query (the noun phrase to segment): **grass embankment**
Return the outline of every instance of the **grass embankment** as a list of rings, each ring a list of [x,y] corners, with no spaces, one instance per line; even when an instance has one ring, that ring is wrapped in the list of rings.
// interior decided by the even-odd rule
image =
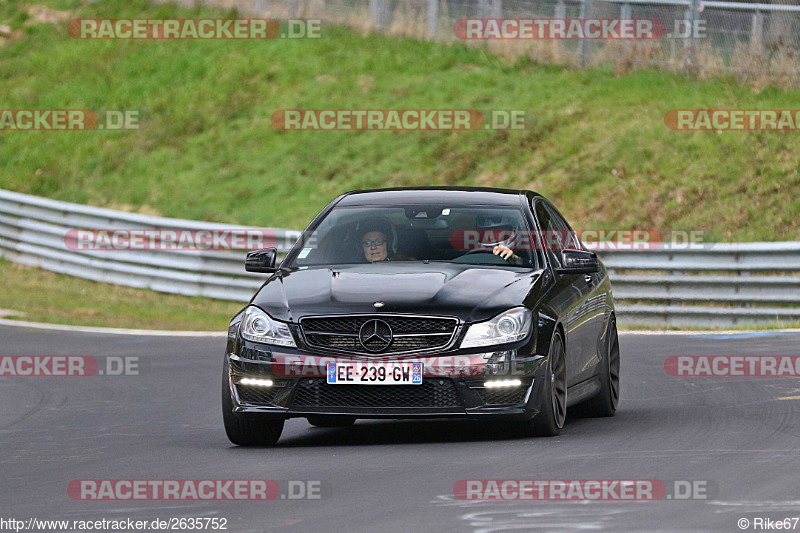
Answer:
[[[146,117],[138,131],[40,132],[0,132],[0,187],[68,201],[192,219],[292,228],[302,228],[331,198],[348,189],[387,186],[444,184],[531,188],[547,195],[580,228],[703,229],[708,237],[724,241],[795,240],[800,226],[800,177],[797,172],[800,137],[796,132],[674,132],[662,121],[667,110],[686,108],[796,108],[800,92],[747,88],[730,80],[692,81],[670,74],[644,70],[617,77],[610,69],[572,70],[494,57],[481,49],[364,35],[335,28],[324,39],[256,41],[90,41],[70,39],[65,22],[37,23],[18,2],[0,2],[0,24],[10,24],[16,33],[0,47],[2,109],[139,109]],[[523,109],[533,112],[536,121],[526,131],[410,132],[280,132],[271,127],[270,118],[275,110],[289,108],[434,108]],[[225,14],[126,0],[47,0],[40,3],[74,17],[135,18],[187,18]]]
[[[0,259],[0,278],[4,287],[0,294],[0,317],[17,320],[87,326],[98,326],[140,329],[156,329],[206,331],[225,331],[229,321],[244,305],[205,298],[173,295],[103,283],[99,283],[16,264]]]

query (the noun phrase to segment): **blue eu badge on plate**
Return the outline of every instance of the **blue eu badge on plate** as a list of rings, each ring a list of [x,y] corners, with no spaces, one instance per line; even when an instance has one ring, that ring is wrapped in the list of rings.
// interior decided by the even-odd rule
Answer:
[[[412,384],[422,384],[422,363],[412,363]]]

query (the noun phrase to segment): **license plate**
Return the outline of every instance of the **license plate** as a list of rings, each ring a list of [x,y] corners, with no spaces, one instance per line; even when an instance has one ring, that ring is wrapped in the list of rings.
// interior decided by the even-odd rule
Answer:
[[[423,366],[422,362],[410,362],[406,363],[398,362],[389,363],[377,362],[327,362],[327,384],[388,385],[422,385]]]

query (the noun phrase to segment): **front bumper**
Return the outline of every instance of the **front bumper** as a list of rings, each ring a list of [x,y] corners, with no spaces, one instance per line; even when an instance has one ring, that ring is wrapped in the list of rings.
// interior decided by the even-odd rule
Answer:
[[[493,418],[528,419],[537,413],[528,405],[536,382],[535,375],[544,358],[535,355],[519,359],[520,363],[513,368],[513,377],[521,380],[521,386],[486,389],[483,384],[489,379],[510,377],[507,372],[486,366],[478,369],[461,366],[446,375],[423,374],[423,385],[328,385],[323,374],[298,364],[290,373],[285,364],[276,364],[285,354],[258,352],[258,345],[244,345],[241,351],[246,357],[228,353],[229,381],[235,413],[278,416],[285,418],[325,415],[352,416],[358,418],[389,419],[460,418],[484,419]],[[246,385],[239,383],[245,377],[268,380],[274,384],[269,387]],[[340,356],[324,356],[329,359],[354,360]]]

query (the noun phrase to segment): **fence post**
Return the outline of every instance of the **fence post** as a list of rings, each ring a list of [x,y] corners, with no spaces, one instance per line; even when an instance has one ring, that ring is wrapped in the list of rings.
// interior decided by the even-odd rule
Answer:
[[[700,10],[701,0],[691,0],[688,8],[686,12],[686,20],[689,26],[689,30],[690,34],[688,38],[684,40],[684,51],[686,55],[686,70],[688,74],[693,74],[696,69],[696,39],[694,35],[694,28],[697,17]]]
[[[428,0],[427,11],[427,26],[428,36],[429,40],[434,40],[436,36],[437,32],[438,22],[438,0]]]
[[[493,0],[492,7],[492,18],[498,19],[503,18],[503,0]]]
[[[487,15],[487,0],[478,0],[477,6],[478,16],[477,18],[488,18]]]
[[[380,21],[381,27],[385,27],[389,26],[390,22],[390,11],[389,0],[381,0],[380,2],[381,12],[381,16]]]
[[[379,0],[369,0],[370,24],[373,30],[378,27],[379,15],[379,10],[378,6]]]
[[[579,48],[578,67],[582,69],[587,65],[590,55],[590,41],[582,39],[579,44]],[[591,17],[592,9],[592,0],[581,0],[579,18],[583,19]]]
[[[554,8],[554,18],[562,20],[566,18],[566,8],[565,4],[563,0],[558,0]],[[563,58],[563,50],[562,43],[557,40],[552,40],[551,44],[553,52],[556,58]]]
[[[564,0],[559,0],[555,6],[555,10],[554,17],[558,19],[562,19],[566,18],[566,7],[563,1]]]
[[[388,11],[387,0],[370,0],[369,3],[373,29],[378,30],[383,29],[388,23]]]
[[[298,17],[299,7],[299,0],[289,0],[288,9],[288,14],[289,18],[294,18]]]
[[[627,3],[624,3],[620,5],[620,19],[624,20],[628,20],[632,18],[632,12],[631,5]]]
[[[751,37],[751,47],[759,48],[762,42],[763,30],[763,14],[760,10],[756,10],[752,16]]]

